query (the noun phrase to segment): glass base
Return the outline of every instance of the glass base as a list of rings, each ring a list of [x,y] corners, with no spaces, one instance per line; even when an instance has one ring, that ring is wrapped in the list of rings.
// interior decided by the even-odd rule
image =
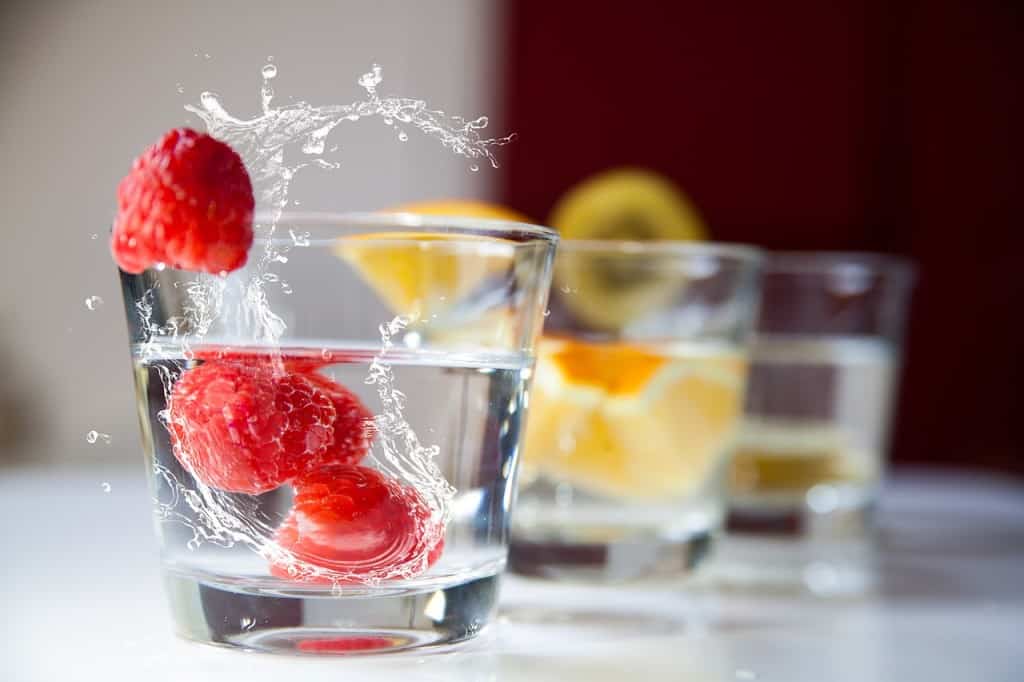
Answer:
[[[755,507],[744,505],[731,508],[727,526],[728,532],[717,547],[714,560],[709,567],[709,579],[720,587],[780,592],[802,592],[824,597],[854,597],[873,592],[879,584],[872,504],[862,499],[859,504],[819,512],[809,505]]]
[[[638,538],[613,542],[591,543],[569,543],[556,539],[542,539],[532,540],[514,536],[511,542],[508,567],[513,572],[526,576],[543,579],[609,583],[680,577],[691,572],[708,554],[712,541],[711,532],[702,532],[682,539],[650,538]]]
[[[323,655],[373,654],[450,644],[474,637],[493,618],[497,605],[499,577],[493,574],[442,588],[411,592],[398,590],[371,595],[335,596],[323,591],[296,591],[285,594],[263,590],[240,591],[238,586],[221,585],[168,571],[164,577],[177,635],[201,643],[272,653]]]

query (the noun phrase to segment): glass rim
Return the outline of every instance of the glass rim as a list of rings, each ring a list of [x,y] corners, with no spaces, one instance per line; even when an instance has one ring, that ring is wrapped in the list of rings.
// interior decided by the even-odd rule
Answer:
[[[913,262],[906,258],[900,256],[878,252],[860,251],[773,251],[765,250],[762,267],[762,274],[827,274],[838,268],[853,266],[865,268],[876,273],[892,272],[902,279],[913,280],[916,276],[917,269]]]
[[[730,258],[739,261],[744,261],[756,264],[763,261],[764,251],[758,247],[748,244],[725,242],[713,242],[682,240],[650,240],[646,241],[628,240],[573,239],[561,238],[558,246],[559,254],[569,251],[618,253],[631,255],[638,254],[642,255],[649,254],[685,256]]]
[[[320,211],[291,211],[285,210],[274,221],[272,212],[262,211],[255,213],[254,224],[259,225],[273,222],[277,225],[338,227],[385,226],[423,230],[425,234],[432,228],[456,228],[498,238],[508,239],[512,246],[534,242],[555,243],[559,241],[558,233],[550,227],[518,221],[487,218],[412,213],[408,212],[342,212]],[[292,243],[292,237],[276,234],[269,238],[257,236],[253,243]],[[310,237],[309,245],[331,245],[343,232],[327,237]],[[389,241],[384,232],[378,239],[383,242]]]

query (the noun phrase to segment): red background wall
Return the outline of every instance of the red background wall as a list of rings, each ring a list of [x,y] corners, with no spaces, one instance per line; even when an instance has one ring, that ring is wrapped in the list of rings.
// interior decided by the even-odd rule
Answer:
[[[593,172],[620,165],[648,166],[675,179],[697,203],[717,240],[749,242],[773,249],[832,249],[881,251],[909,256],[919,267],[894,444],[895,460],[988,467],[1024,473],[1024,411],[1017,387],[1024,389],[1024,327],[1017,321],[1024,310],[1024,241],[1020,238],[1021,90],[1018,67],[1024,4],[1013,2],[914,2],[790,0],[782,3],[633,1],[628,3],[512,0],[506,6],[506,121],[521,137],[507,148],[503,201],[541,221],[564,190]]]

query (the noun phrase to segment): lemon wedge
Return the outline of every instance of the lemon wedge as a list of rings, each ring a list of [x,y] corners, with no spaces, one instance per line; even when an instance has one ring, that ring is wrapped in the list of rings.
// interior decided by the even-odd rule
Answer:
[[[422,215],[441,215],[457,217],[489,219],[528,223],[532,222],[526,216],[512,209],[493,203],[475,200],[459,199],[444,199],[405,204],[394,209],[394,211],[412,213]]]
[[[394,313],[424,319],[444,312],[473,292],[488,277],[505,271],[513,264],[514,244],[510,240],[477,235],[448,233],[387,232],[352,235],[338,238],[334,246],[335,253],[353,267]]]
[[[555,206],[550,221],[565,240],[687,241],[706,239],[707,230],[690,200],[667,179],[652,172],[635,169],[619,169],[596,175],[569,191]],[[608,330],[618,329],[660,307],[676,296],[686,280],[681,268],[666,255],[610,255],[605,251],[574,250],[567,244],[558,259],[555,275],[559,298],[581,321],[597,329]]]
[[[540,343],[534,382],[529,397],[530,412],[524,444],[525,476],[544,475],[555,481],[565,481],[593,493],[611,497],[649,500],[683,495],[704,484],[723,463],[740,421],[746,364],[743,354],[731,348],[685,345],[664,347],[621,343],[594,343],[545,338]]]

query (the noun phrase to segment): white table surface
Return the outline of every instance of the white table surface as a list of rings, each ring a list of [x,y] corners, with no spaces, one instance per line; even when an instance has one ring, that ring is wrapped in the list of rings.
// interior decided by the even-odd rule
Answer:
[[[447,653],[316,659],[243,653],[186,643],[173,637],[161,590],[144,475],[139,466],[129,469],[109,467],[88,470],[0,469],[0,531],[3,542],[0,680],[262,681],[303,680],[612,680],[905,681],[960,680],[975,682],[1024,680],[1024,488],[1005,480],[961,475],[916,475],[897,478],[884,497],[881,517],[887,548],[883,556],[883,596],[844,601],[794,597],[762,597],[675,589],[643,590],[561,588],[509,578],[504,584],[502,617],[480,637]]]

